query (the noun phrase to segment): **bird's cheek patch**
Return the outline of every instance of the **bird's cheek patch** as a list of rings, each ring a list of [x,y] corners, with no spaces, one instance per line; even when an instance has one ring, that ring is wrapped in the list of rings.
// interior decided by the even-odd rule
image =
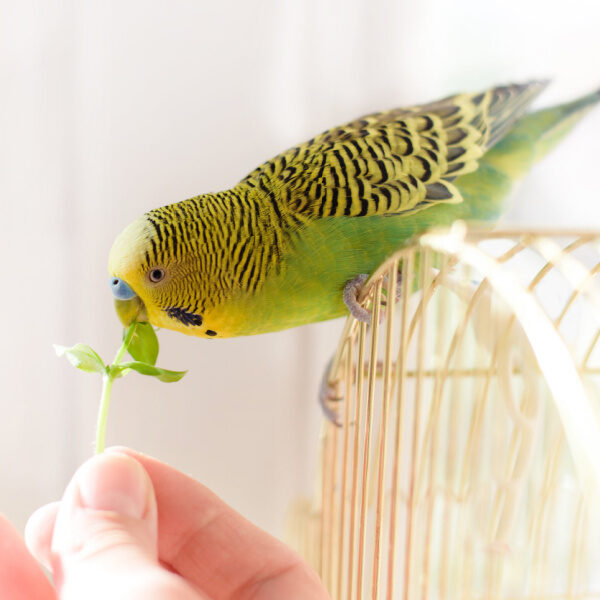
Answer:
[[[189,326],[201,326],[203,322],[203,317],[195,313],[189,311],[180,307],[168,307],[164,309],[168,316],[179,321],[184,325]]]

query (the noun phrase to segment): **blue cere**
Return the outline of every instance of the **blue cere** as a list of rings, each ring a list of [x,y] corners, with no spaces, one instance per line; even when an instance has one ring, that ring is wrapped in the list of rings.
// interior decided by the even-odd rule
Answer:
[[[136,294],[126,282],[120,279],[115,277],[110,277],[110,284],[112,292],[115,298],[121,300],[128,300],[136,296]]]

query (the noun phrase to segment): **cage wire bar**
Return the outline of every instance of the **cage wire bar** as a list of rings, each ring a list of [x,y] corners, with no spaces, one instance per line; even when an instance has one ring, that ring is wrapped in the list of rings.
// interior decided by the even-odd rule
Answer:
[[[428,233],[390,257],[368,280],[359,299],[372,313],[369,326],[349,316],[325,377],[326,402],[338,412],[339,424],[324,420],[315,498],[298,502],[290,512],[290,537],[299,550],[317,570],[335,600],[485,599],[600,599],[600,232],[469,231],[458,223],[451,230]]]

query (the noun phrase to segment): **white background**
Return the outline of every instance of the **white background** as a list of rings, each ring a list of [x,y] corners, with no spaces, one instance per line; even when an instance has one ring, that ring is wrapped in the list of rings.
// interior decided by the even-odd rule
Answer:
[[[117,347],[121,332],[107,283],[106,260],[113,238],[126,224],[150,208],[232,186],[258,163],[326,128],[374,110],[427,101],[455,92],[537,77],[551,77],[555,80],[538,105],[569,99],[600,85],[600,3],[596,0],[571,0],[567,3],[520,0],[319,1],[85,0],[21,0],[0,3],[0,210],[2,342],[0,346],[0,508],[21,528],[33,508],[59,497],[74,469],[91,453],[100,380],[54,358],[51,343],[88,342],[108,360]],[[321,372],[342,327],[340,321],[252,338],[208,341],[160,331],[162,367],[190,369],[183,382],[171,386],[132,374],[115,385],[107,442],[128,445],[152,454],[197,477],[257,524],[280,536],[287,507],[294,497],[311,492],[320,418],[315,396]],[[600,113],[598,109],[520,186],[506,221],[521,224],[600,227]]]

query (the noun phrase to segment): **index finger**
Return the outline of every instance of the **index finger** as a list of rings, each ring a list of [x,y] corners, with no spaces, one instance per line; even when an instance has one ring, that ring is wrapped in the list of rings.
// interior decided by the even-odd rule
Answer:
[[[248,521],[200,483],[162,462],[126,448],[118,448],[110,450],[125,453],[139,461],[147,471],[154,486],[158,509],[159,553],[160,559],[211,597],[225,599],[253,597],[257,600],[286,598],[290,600],[311,598],[316,600],[329,598],[315,572],[292,550]]]

